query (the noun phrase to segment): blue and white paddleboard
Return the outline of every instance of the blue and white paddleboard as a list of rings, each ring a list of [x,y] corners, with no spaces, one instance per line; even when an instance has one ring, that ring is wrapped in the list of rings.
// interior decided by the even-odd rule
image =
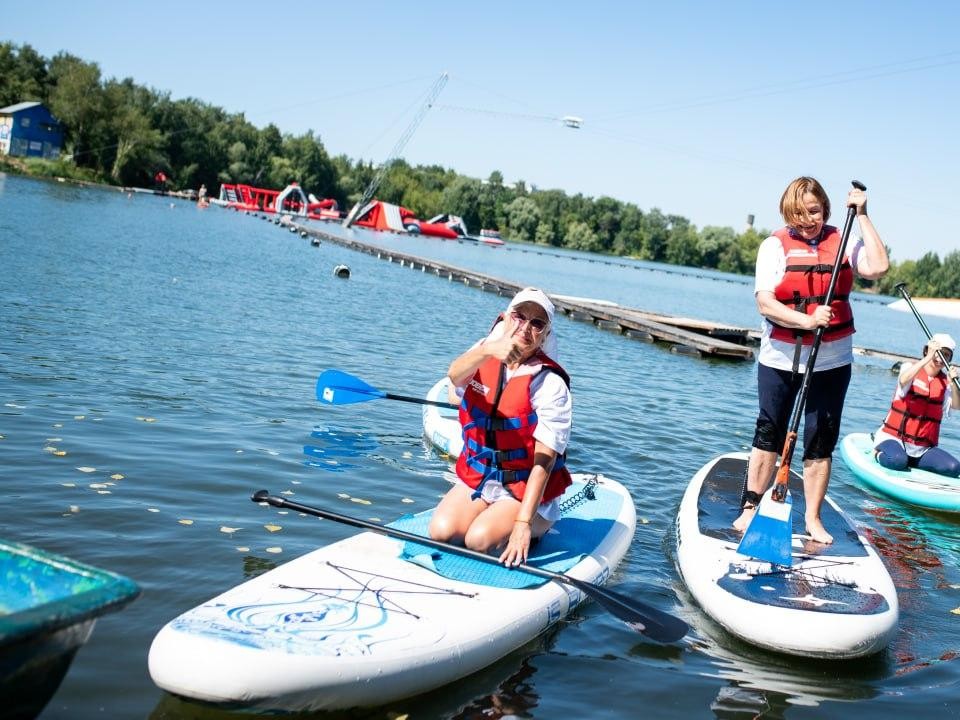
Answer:
[[[748,462],[746,453],[731,453],[714,458],[693,476],[683,497],[677,516],[677,565],[690,592],[703,611],[736,637],[766,649],[793,655],[837,659],[845,659],[869,655],[884,649],[894,634],[898,620],[898,600],[893,582],[878,554],[831,499],[827,496],[820,512],[825,526],[835,540],[830,546],[812,542],[803,532],[804,500],[802,478],[791,471],[789,486],[793,499],[792,567],[781,567],[738,554],[740,535],[731,526],[739,512],[740,496]]]
[[[422,411],[424,434],[433,446],[443,453],[455,460],[459,455],[463,447],[462,433],[457,409],[448,408],[431,405],[424,405]],[[434,385],[426,395],[427,400],[446,403],[450,402],[448,395],[449,380],[445,377]]]
[[[149,671],[157,686],[175,695],[224,707],[271,713],[325,710],[378,705],[431,690],[481,669],[527,643],[570,613],[585,598],[579,590],[494,564],[430,550],[368,531],[325,546],[246,582],[182,614],[160,629],[149,652]],[[529,563],[593,583],[603,584],[628,550],[635,530],[635,509],[627,490],[617,482],[602,477],[578,475],[562,499],[563,516],[535,548]],[[390,524],[411,533],[425,534],[431,510]]]
[[[865,433],[853,433],[844,437],[840,445],[840,454],[847,466],[858,479],[871,488],[903,502],[926,508],[950,512],[960,512],[960,479],[951,478],[915,468],[903,471],[896,471],[885,468],[876,461],[874,454],[874,442],[870,435]]]

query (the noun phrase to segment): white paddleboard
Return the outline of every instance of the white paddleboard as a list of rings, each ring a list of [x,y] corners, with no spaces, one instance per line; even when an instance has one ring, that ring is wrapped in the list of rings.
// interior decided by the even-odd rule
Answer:
[[[444,454],[448,455],[454,460],[458,457],[463,447],[462,432],[458,417],[458,410],[430,405],[423,405],[422,412],[424,434],[431,444]],[[449,403],[448,390],[449,379],[445,377],[434,385],[426,395],[426,399],[435,402]]]
[[[272,712],[314,711],[378,705],[431,690],[481,669],[517,649],[566,616],[585,598],[580,591],[556,581],[546,581],[489,563],[454,555],[403,557],[404,542],[372,532],[362,532],[312,552],[246,582],[184,613],[160,629],[148,654],[150,674],[159,687],[176,695],[230,708]],[[563,518],[534,548],[530,563],[601,585],[625,555],[634,535],[636,510],[624,486],[603,477],[578,475],[562,499]],[[396,522],[402,529],[418,532],[426,526],[426,513]],[[519,578],[540,584],[520,589],[504,586]],[[426,562],[462,579],[444,576],[417,563]]]
[[[677,566],[691,594],[706,613],[729,632],[747,642],[776,652],[820,658],[845,659],[869,655],[885,649],[895,632],[898,620],[898,600],[893,582],[876,551],[828,496],[823,505],[820,518],[835,540],[830,546],[811,542],[803,533],[804,501],[802,479],[791,471],[789,486],[793,499],[792,567],[787,568],[752,559],[737,553],[740,536],[731,526],[739,511],[740,495],[748,461],[746,453],[731,453],[714,458],[693,476],[682,499],[677,518]]]

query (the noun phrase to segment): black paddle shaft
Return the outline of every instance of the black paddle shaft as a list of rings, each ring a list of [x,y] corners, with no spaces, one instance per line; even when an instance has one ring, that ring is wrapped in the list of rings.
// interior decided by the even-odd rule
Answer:
[[[906,288],[906,283],[900,282],[895,287],[905,299],[928,339],[932,339],[932,335],[928,327],[912,301],[912,299]],[[950,363],[946,359],[942,352],[938,349],[937,354],[941,362],[944,366],[949,376]],[[950,378],[960,392],[960,381],[957,377]]]
[[[558,581],[578,589],[637,631],[659,643],[672,643],[682,638],[688,632],[688,626],[683,620],[660,610],[595,584],[559,573],[520,563],[514,569],[543,578]],[[270,494],[265,490],[259,490],[250,497],[253,502],[266,503],[275,507],[291,509],[306,514],[331,520],[362,529],[489,563],[501,564],[497,557],[401,530],[306,505]]]
[[[803,411],[808,393],[814,367],[824,332],[826,328],[819,325],[815,331],[812,347],[806,365],[800,391],[792,412],[785,446],[781,456],[781,465],[789,466],[791,462],[801,415]],[[837,281],[843,261],[848,240],[857,211],[856,207],[851,206],[848,211],[836,259],[834,264],[823,304],[829,306],[832,302]],[[783,502],[786,496],[787,485],[778,483],[773,489],[772,498],[779,502]],[[851,183],[857,189],[865,191],[867,186],[855,180]]]
[[[384,393],[383,397],[387,399],[413,403],[417,404],[434,406],[451,409],[456,409],[460,406],[448,402],[438,401],[409,396],[388,393]]]

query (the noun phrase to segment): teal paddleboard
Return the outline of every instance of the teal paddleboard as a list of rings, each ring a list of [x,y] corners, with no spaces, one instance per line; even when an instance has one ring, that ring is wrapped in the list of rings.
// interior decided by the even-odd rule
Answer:
[[[903,471],[888,470],[875,460],[872,437],[866,433],[852,433],[844,437],[840,445],[841,456],[846,464],[858,479],[871,488],[905,503],[936,510],[951,512],[960,512],[960,480],[914,468]]]

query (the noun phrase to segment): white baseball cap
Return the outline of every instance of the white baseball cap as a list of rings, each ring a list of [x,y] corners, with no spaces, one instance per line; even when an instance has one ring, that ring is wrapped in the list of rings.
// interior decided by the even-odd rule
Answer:
[[[941,348],[950,350],[952,353],[956,348],[956,343],[950,335],[945,333],[937,333],[931,336],[930,340],[939,343]]]
[[[537,288],[531,287],[527,287],[518,292],[511,301],[508,307],[509,310],[523,303],[530,302],[537,304],[544,310],[551,325],[552,325],[555,311],[554,305],[543,291]]]

